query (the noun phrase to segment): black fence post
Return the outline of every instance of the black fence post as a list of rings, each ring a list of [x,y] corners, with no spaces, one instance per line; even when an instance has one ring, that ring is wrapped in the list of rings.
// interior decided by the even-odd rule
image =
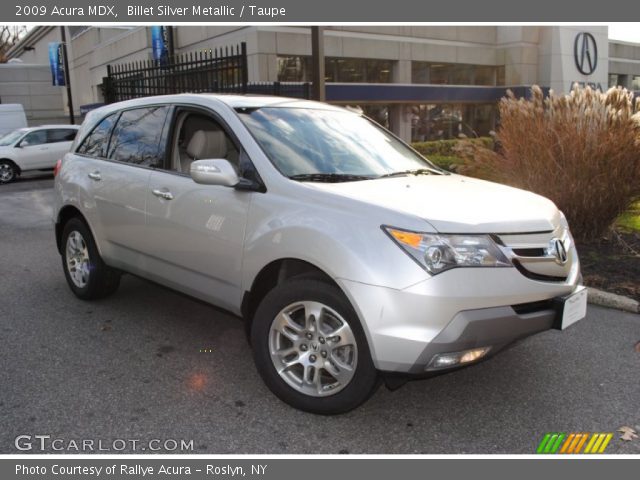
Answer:
[[[116,101],[113,82],[112,69],[112,65],[107,65],[107,76],[103,78],[103,94],[104,100],[106,104],[112,103]]]
[[[242,78],[242,93],[247,94],[248,78],[248,64],[247,53],[246,42],[241,42],[241,62],[242,68],[241,66],[242,72],[241,70]]]

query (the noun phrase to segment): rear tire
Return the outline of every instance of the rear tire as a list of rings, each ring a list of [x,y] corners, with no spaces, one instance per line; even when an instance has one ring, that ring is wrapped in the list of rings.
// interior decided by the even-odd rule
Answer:
[[[0,160],[0,184],[5,184],[14,181],[18,173],[16,165],[12,162],[8,160]]]
[[[106,265],[99,254],[94,238],[86,224],[78,217],[69,219],[64,226],[61,239],[62,253],[62,263],[65,277],[70,288],[77,297],[84,300],[91,300],[105,297],[115,292],[120,284],[120,273]]]
[[[257,309],[251,329],[251,338],[256,366],[269,389],[282,400],[297,409],[320,414],[339,414],[352,410],[368,399],[376,390],[379,385],[379,376],[372,361],[366,337],[355,312],[349,301],[337,287],[321,280],[304,277],[294,277],[279,285],[267,294]]]

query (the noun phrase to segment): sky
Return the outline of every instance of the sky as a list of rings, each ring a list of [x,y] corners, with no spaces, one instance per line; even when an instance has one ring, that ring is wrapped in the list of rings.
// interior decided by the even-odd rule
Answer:
[[[609,38],[615,40],[620,40],[629,42],[640,43],[640,23],[615,23],[609,25]]]

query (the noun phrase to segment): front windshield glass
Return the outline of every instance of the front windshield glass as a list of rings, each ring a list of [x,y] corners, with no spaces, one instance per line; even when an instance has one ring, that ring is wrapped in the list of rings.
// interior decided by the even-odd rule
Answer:
[[[351,112],[308,108],[266,107],[238,111],[241,118],[279,171],[289,177],[321,176],[350,177],[355,180],[379,177],[401,172],[428,170],[438,174],[440,170],[380,127],[362,116]]]
[[[11,132],[0,138],[0,146],[9,146],[14,144],[14,143],[27,131],[23,129],[19,129]]]

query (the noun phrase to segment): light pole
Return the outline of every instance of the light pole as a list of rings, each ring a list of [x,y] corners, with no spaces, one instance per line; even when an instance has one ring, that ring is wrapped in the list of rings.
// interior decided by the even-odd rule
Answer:
[[[313,74],[312,81],[312,91],[313,99],[320,101],[325,101],[325,66],[324,43],[324,27],[320,26],[311,26],[312,44],[312,70]]]
[[[71,125],[75,124],[75,119],[73,107],[72,93],[71,89],[68,59],[68,52],[66,38],[66,28],[63,26],[60,27],[61,35],[61,40],[63,48],[63,60],[66,90],[67,90],[67,104],[69,111],[69,119]]]

